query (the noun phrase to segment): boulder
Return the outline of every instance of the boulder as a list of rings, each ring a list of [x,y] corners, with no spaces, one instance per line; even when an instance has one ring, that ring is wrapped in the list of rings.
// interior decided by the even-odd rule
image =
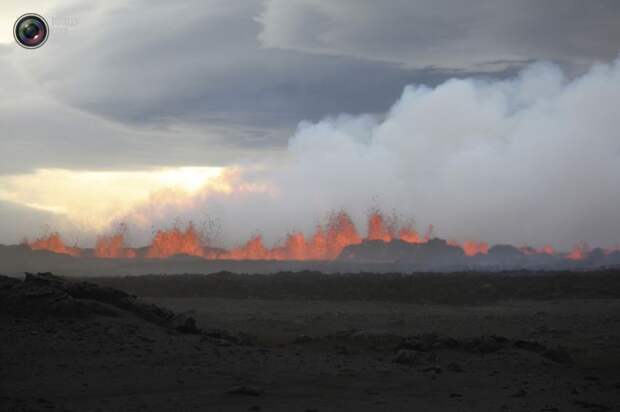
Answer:
[[[199,334],[201,331],[197,328],[195,319],[187,313],[176,314],[172,320],[172,327],[176,330],[182,333],[193,334]]]

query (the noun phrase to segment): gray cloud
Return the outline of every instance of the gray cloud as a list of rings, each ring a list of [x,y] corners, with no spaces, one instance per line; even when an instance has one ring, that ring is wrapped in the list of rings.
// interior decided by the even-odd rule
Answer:
[[[92,170],[129,170],[164,165],[204,164],[219,165],[226,164],[244,157],[251,158],[254,154],[249,149],[229,146],[222,139],[221,135],[236,136],[238,140],[246,139],[253,131],[220,127],[205,127],[200,130],[166,130],[150,127],[137,127],[108,120],[100,116],[61,103],[45,95],[41,95],[25,87],[25,94],[15,90],[4,95],[9,102],[4,104],[0,110],[0,121],[2,128],[0,143],[0,151],[3,155],[0,165],[0,174],[25,172],[38,168],[62,168]]]
[[[533,59],[554,60],[585,68],[594,60],[607,60],[614,59],[620,49],[620,3],[614,0],[526,0],[522,1],[502,0],[475,0],[463,5],[450,0],[394,0],[386,3],[369,0],[346,0],[335,2],[327,0],[267,0],[258,19],[262,26],[259,38],[264,46],[326,54],[347,55],[363,58],[402,63],[412,67],[438,66],[448,68],[471,68],[489,67],[487,63],[500,60],[511,62]]]
[[[416,71],[404,69],[396,65],[348,57],[309,55],[305,53],[260,48],[257,37],[261,26],[251,18],[259,12],[259,2],[245,2],[224,7],[216,0],[209,4],[188,2],[181,5],[165,3],[147,7],[138,1],[129,10],[99,11],[95,27],[114,27],[92,36],[85,32],[90,24],[88,19],[55,45],[45,48],[46,55],[36,56],[46,64],[30,64],[35,74],[50,92],[75,106],[117,120],[132,123],[172,124],[181,122],[249,125],[264,127],[284,126],[289,128],[302,119],[316,120],[329,113],[351,112],[356,113],[383,110],[398,94],[404,85],[412,82],[433,83],[445,79],[446,74],[428,70]],[[61,60],[52,56],[58,52],[53,47],[63,47]],[[77,38],[88,38],[88,43],[77,42]]]
[[[3,47],[2,63],[6,102],[0,116],[6,126],[2,143],[3,149],[14,154],[2,167],[3,172],[46,166],[78,168],[133,168],[154,165],[200,164],[219,165],[260,157],[263,153],[282,149],[299,120],[316,121],[328,114],[382,112],[398,96],[404,85],[412,83],[436,84],[453,75],[472,76],[476,72],[428,68],[418,69],[344,55],[321,56],[294,50],[268,49],[261,47],[257,38],[262,26],[252,18],[261,12],[260,2],[231,3],[214,0],[207,2],[147,2],[143,0],[130,3],[78,3],[53,11],[54,21],[72,23],[55,32],[44,47],[35,51],[22,50],[15,46]],[[493,73],[498,77],[504,77],[516,71],[513,67]]]

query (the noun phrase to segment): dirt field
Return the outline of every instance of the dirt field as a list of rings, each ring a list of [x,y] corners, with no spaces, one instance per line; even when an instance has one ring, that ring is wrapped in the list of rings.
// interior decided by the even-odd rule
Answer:
[[[482,304],[405,303],[370,300],[271,299],[206,297],[187,298],[153,297],[143,299],[178,312],[190,311],[202,332],[195,334],[182,334],[126,313],[115,316],[96,315],[83,319],[52,316],[38,317],[3,314],[0,319],[1,365],[0,410],[145,411],[336,411],[607,411],[620,410],[620,300],[601,298],[577,299],[511,299]]]

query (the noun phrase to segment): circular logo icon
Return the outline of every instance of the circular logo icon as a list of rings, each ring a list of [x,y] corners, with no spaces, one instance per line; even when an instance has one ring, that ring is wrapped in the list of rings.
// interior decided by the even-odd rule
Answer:
[[[28,49],[33,49],[42,46],[47,40],[49,33],[49,27],[46,21],[42,16],[32,13],[25,14],[18,18],[14,26],[14,31],[13,31],[16,42],[21,46]]]

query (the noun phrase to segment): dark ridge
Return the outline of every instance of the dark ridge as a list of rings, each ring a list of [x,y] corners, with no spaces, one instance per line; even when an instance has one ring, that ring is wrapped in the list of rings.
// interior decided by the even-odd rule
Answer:
[[[215,273],[222,272],[274,274],[279,272],[318,271],[325,273],[351,273],[356,272],[389,273],[462,272],[466,271],[483,273],[521,270],[534,271],[571,271],[596,270],[615,267],[620,269],[620,251],[612,252],[594,248],[583,260],[568,260],[565,254],[548,255],[532,249],[517,248],[509,245],[497,245],[490,248],[487,254],[467,256],[460,247],[452,246],[442,239],[435,238],[424,244],[413,244],[397,240],[386,242],[379,240],[365,241],[358,245],[352,245],[345,248],[337,260],[325,261],[257,260],[217,260],[177,254],[166,259],[132,258],[107,259],[94,257],[92,249],[82,249],[82,256],[76,257],[40,250],[32,250],[27,246],[22,245],[6,246],[0,245],[0,273],[18,277],[24,272],[51,272],[73,277],[143,275],[155,273]],[[138,256],[144,256],[146,249],[138,249]]]
[[[307,271],[297,272],[282,272],[270,275],[254,275],[223,272],[207,275],[184,274],[180,275],[155,275],[91,278],[90,280],[100,285],[113,287],[139,296],[152,297],[204,297],[278,299],[396,301],[415,303],[470,304],[481,304],[512,299],[551,300],[559,299],[620,298],[620,269],[588,272],[528,272],[524,271],[480,274],[475,272],[442,274],[430,273],[407,275],[393,273],[389,274],[362,273],[328,274]]]
[[[0,275],[0,308],[3,312],[24,317],[33,316],[38,318],[49,316],[74,317],[86,317],[96,315],[111,316],[116,317],[129,313],[150,322],[163,326],[172,326],[177,319],[174,313],[155,305],[142,302],[134,296],[120,290],[109,287],[103,287],[92,283],[68,279],[48,273],[26,274],[24,281]]]
[[[385,242],[381,240],[364,240],[360,245],[351,245],[344,248],[339,258],[341,260],[346,261],[401,262],[414,262],[419,264],[432,265],[441,265],[447,263],[453,265],[465,264],[467,260],[463,250],[459,247],[448,245],[446,241],[442,239],[435,238],[426,243],[416,244],[406,242],[399,240],[393,240],[389,242]]]

